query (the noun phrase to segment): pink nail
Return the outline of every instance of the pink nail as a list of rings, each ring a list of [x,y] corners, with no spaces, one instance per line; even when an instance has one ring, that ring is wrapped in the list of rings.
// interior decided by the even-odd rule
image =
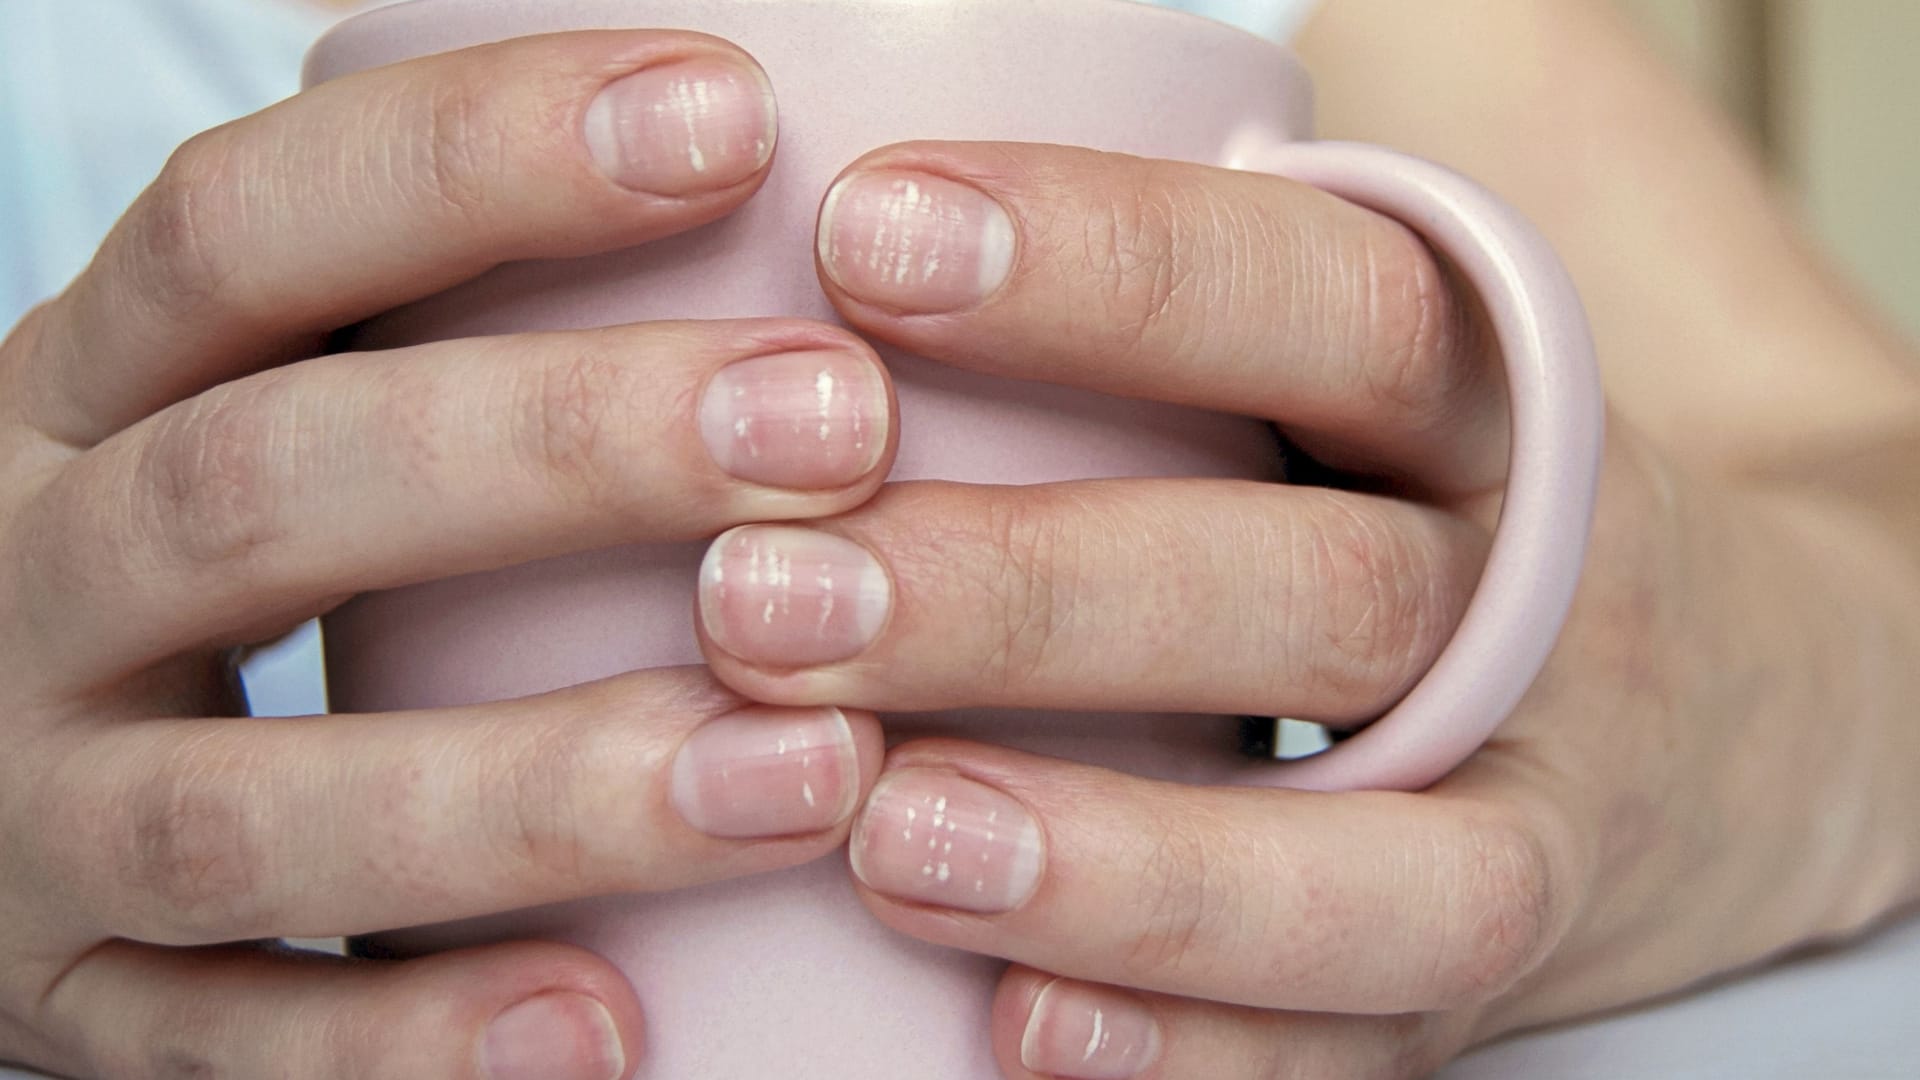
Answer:
[[[768,162],[778,122],[771,87],[756,67],[705,57],[645,69],[607,85],[587,108],[584,133],[591,154],[601,170],[623,187],[663,195],[685,195],[722,189],[746,180]]]
[[[836,708],[800,710],[753,706],[711,720],[689,736],[675,757],[669,797],[679,814],[696,829],[713,836],[732,838],[768,837],[808,833],[830,828],[851,814],[858,793],[857,752],[847,718]]]
[[[948,311],[974,306],[997,290],[1010,273],[1015,253],[1015,228],[1000,203],[972,187],[939,177],[914,173],[855,173],[836,182],[825,200],[817,235],[818,257],[835,284],[862,301],[906,312],[925,313]]]
[[[1133,995],[1057,978],[1042,990],[1031,1011],[1021,1046],[1021,1064],[1031,1071],[1068,1080],[1130,1080],[1152,1065],[1158,1057],[1161,1040],[1158,1024],[1143,1003]]]
[[[710,381],[699,411],[699,430],[715,461],[730,474],[753,483],[793,489],[827,489],[854,483],[872,471],[880,461],[888,437],[889,405],[885,381],[871,360],[844,352],[814,351],[770,355],[736,362],[718,371]]]
[[[489,1080],[615,1080],[625,1072],[625,1053],[612,1017],[601,1003],[585,995],[557,991],[538,994],[507,1009],[490,1021],[482,1041],[482,1071]]]
[[[742,526],[720,536],[709,549],[701,567],[699,604],[703,627],[716,645],[748,663],[778,667],[798,667],[844,660],[867,649],[888,617],[892,591],[886,571],[866,549],[848,540],[806,528],[783,526]]]
[[[896,898],[962,910],[987,913],[1010,911],[1024,901],[1038,883],[1043,860],[1040,828],[1020,802],[991,787],[957,775],[929,769],[903,769],[886,775],[871,795],[856,827],[850,850],[853,871],[869,888]]]

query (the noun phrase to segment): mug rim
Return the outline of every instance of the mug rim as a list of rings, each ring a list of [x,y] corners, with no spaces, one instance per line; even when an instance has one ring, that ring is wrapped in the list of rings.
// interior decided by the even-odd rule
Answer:
[[[1187,33],[1211,34],[1220,38],[1220,47],[1262,52],[1283,68],[1286,78],[1311,91],[1312,79],[1289,46],[1233,24],[1179,8],[1163,6],[1148,0],[1043,0],[1049,10],[1091,19],[1122,13],[1128,18],[1165,20]],[[362,69],[344,65],[328,72],[326,61],[337,50],[355,51],[361,37],[405,29],[407,21],[424,18],[436,7],[500,8],[515,3],[538,7],[541,0],[402,0],[353,14],[333,25],[311,45],[304,59],[302,85],[308,87]],[[894,8],[883,17],[898,20],[941,8],[948,19],[956,9],[989,26],[1011,26],[1007,21],[979,17],[1001,9],[1031,10],[1032,0],[960,0],[938,5],[921,0],[719,0],[734,5]],[[596,0],[596,2],[641,4],[670,3],[675,0]],[[658,27],[663,30],[693,30],[688,27]]]

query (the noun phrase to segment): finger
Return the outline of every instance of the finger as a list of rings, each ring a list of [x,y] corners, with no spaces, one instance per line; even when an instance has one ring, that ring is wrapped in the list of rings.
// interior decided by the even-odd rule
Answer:
[[[1438,794],[1360,793],[1338,795],[1240,788],[1191,788],[973,744],[928,741],[897,749],[856,823],[850,849],[864,899],[886,925],[936,943],[1003,957],[1076,978],[1257,1007],[1381,1014],[1464,1007],[1493,997],[1536,965],[1570,922],[1580,860],[1548,811],[1510,809]]]
[[[880,485],[895,442],[890,383],[874,352],[847,332],[817,324],[768,320],[744,323],[682,323],[439,343],[390,353],[328,357],[223,385],[139,423],[72,462],[21,515],[19,539],[27,555],[16,602],[44,632],[9,661],[97,682],[201,644],[230,645],[300,621],[346,595],[622,543],[707,537],[737,522],[821,515],[854,506]]]
[[[1450,493],[1484,490],[1503,476],[1507,430],[1502,378],[1477,312],[1422,240],[1399,223],[1297,183],[1268,176],[1063,147],[1013,144],[915,143],[886,148],[856,162],[829,191],[819,226],[819,259],[827,294],[854,325],[895,345],[972,370],[1259,416],[1279,422],[1308,452],[1337,467],[1403,478]]]
[[[763,179],[776,129],[770,88],[752,59],[718,39],[678,31],[608,31],[529,38],[421,59],[340,79],[187,142],[105,242],[93,264],[57,302],[39,313],[11,390],[32,422],[57,439],[87,446],[135,420],[244,371],[309,352],[330,331],[467,279],[507,260],[585,254],[622,248],[713,220],[739,205]]]
[[[1007,1080],[1183,1080],[1192,1076],[1218,1080],[1408,1080],[1428,1076],[1446,1061],[1460,1025],[1455,1017],[1438,1014],[1370,1016],[1261,1010],[1131,991],[1050,976],[1017,966],[1004,977],[993,1005],[993,1046]]]
[[[90,952],[52,987],[41,1005],[46,1024],[58,1033],[59,1050],[34,1065],[67,1075],[94,1077],[275,1077],[284,1080],[325,1080],[346,1076],[380,1080],[613,1080],[632,1075],[644,1053],[643,1013],[630,985],[608,961],[576,947],[552,943],[517,943],[458,951],[401,963],[363,961],[248,946],[179,951],[115,941]]]
[[[705,654],[722,680],[756,700],[908,710],[985,706],[1282,715],[1350,725],[1383,712],[1426,670],[1465,607],[1486,541],[1475,529],[1439,511],[1403,502],[1325,490],[1235,481],[1136,479],[1009,487],[923,483],[890,485],[867,505],[815,528],[750,526],[726,533],[711,546],[701,572],[700,605]]]
[[[748,705],[717,687],[699,667],[641,672],[520,701],[388,715],[336,716],[284,721],[150,721],[111,727],[71,725],[64,740],[48,739],[50,761],[19,796],[36,830],[11,840],[8,865],[49,886],[47,909],[61,913],[48,937],[125,937],[159,944],[186,945],[267,937],[327,937],[466,917],[586,896],[671,889],[807,862],[840,845],[859,797],[878,771],[882,739],[871,715],[829,708],[797,710]]]

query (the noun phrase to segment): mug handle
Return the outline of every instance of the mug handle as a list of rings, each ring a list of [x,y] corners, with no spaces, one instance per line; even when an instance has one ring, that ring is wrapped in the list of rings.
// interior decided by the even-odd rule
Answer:
[[[1434,783],[1473,753],[1511,713],[1542,669],[1571,607],[1591,527],[1601,465],[1605,405],[1591,332],[1572,278],[1542,235],[1516,211],[1476,183],[1442,166],[1372,145],[1337,142],[1285,142],[1249,129],[1229,143],[1226,165],[1297,180],[1402,222],[1451,260],[1484,303],[1494,329],[1509,386],[1511,436],[1507,480],[1496,530],[1479,583],[1452,638],[1420,681],[1386,714],[1321,754],[1284,763],[1247,765],[1233,780],[1246,785],[1331,791],[1367,788],[1417,790]]]

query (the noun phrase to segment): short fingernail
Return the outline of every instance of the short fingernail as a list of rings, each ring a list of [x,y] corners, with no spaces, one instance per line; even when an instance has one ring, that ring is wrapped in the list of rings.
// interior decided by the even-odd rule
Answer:
[[[866,549],[848,540],[811,529],[785,526],[744,526],[723,534],[710,547],[700,571],[699,606],[705,632],[720,648],[749,663],[780,667],[797,667],[840,661],[864,651],[875,638],[891,610],[891,587],[886,572]]]
[[[587,109],[584,135],[595,163],[620,186],[656,194],[675,196],[722,189],[743,181],[765,165],[772,152],[778,120],[772,92],[761,71],[749,65],[705,56],[646,69],[606,85]]]
[[[1020,802],[993,788],[955,774],[929,769],[904,769],[885,776],[868,799],[849,848],[854,872],[869,888],[895,898],[973,912],[994,913],[1015,909],[1031,894],[1039,879],[1043,859],[1040,827]]]
[[[1161,1036],[1153,1014],[1134,995],[1057,978],[1043,989],[1033,1005],[1021,1045],[1021,1063],[1026,1069],[1063,1080],[1130,1080],[1152,1065],[1159,1055]]]
[[[859,790],[857,752],[847,718],[836,708],[801,710],[751,706],[709,721],[689,736],[675,757],[670,786],[672,804],[686,821],[701,832],[724,838],[755,838],[808,833],[830,828],[850,815]]]
[[[910,313],[944,312],[974,306],[997,290],[1007,278],[1015,255],[1015,230],[1004,207],[974,187],[926,174],[878,171],[853,173],[836,183],[825,200],[817,235],[818,257],[836,285],[865,302]]]
[[[847,352],[809,351],[762,356],[733,363],[712,376],[699,410],[699,430],[712,456],[722,469],[747,482],[792,489],[825,489],[855,483],[878,465],[888,437],[889,405],[886,383],[873,361]]]
[[[487,1080],[617,1080],[625,1071],[626,1058],[616,1025],[606,1007],[588,996],[565,992],[550,992],[534,996],[507,1009],[491,1021],[483,1038],[482,1067]]]

